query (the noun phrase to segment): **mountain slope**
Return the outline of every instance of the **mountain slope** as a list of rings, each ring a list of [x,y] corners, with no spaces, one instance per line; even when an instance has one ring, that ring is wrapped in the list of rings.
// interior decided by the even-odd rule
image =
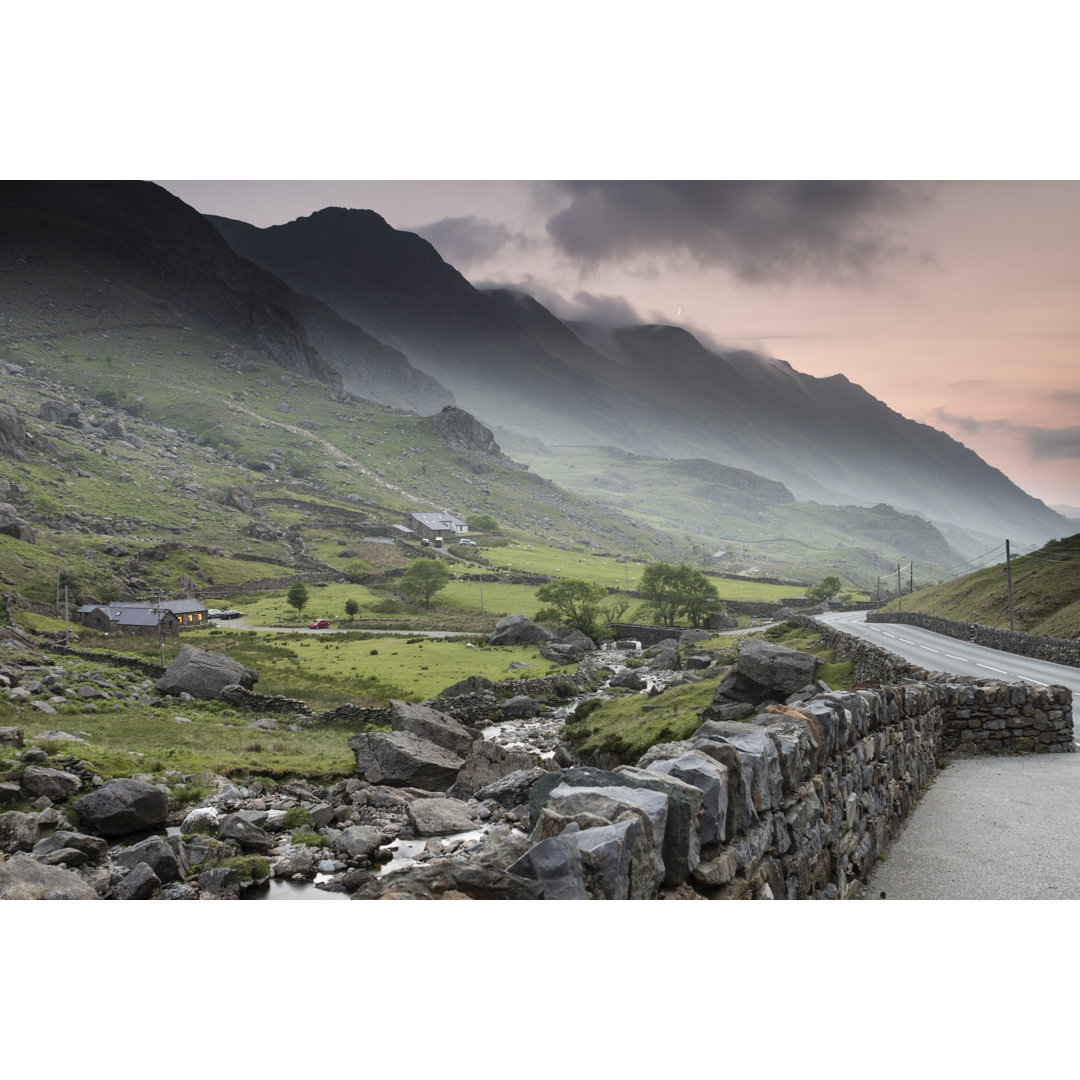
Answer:
[[[398,348],[451,389],[460,404],[487,422],[552,445],[614,445],[648,457],[705,458],[782,482],[801,500],[873,506],[883,502],[948,525],[957,546],[979,547],[988,535],[1036,544],[1068,530],[1065,519],[1023,491],[965,447],[937,429],[904,418],[841,375],[821,379],[800,373],[784,362],[744,352],[714,353],[681,328],[639,325],[612,331],[582,324],[563,324],[532,298],[506,290],[477,291],[422,238],[392,228],[376,213],[336,208],[265,230],[220,218],[211,219],[238,252],[303,291],[316,296],[378,338]]]
[[[54,334],[60,325],[91,326],[100,296],[118,281],[137,288],[146,301],[130,305],[127,314],[137,328],[179,323],[224,336],[231,344],[252,349],[291,372],[395,406],[432,412],[453,401],[452,395],[429,376],[413,369],[404,356],[379,342],[314,298],[301,296],[270,274],[235,253],[203,216],[157,185],[139,182],[5,182],[0,185],[0,250],[8,268],[56,271],[42,329]]]

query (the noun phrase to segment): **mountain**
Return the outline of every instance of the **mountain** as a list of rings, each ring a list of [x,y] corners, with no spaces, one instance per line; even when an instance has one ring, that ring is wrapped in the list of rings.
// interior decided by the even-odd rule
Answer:
[[[55,334],[59,318],[73,326],[85,325],[115,281],[136,288],[142,296],[125,295],[131,327],[159,327],[177,321],[223,336],[233,345],[246,347],[299,375],[394,406],[432,412],[453,401],[452,395],[431,377],[414,369],[405,357],[346,320],[317,299],[300,295],[269,273],[237,255],[205,218],[162,188],[147,182],[5,182],[0,185],[0,252],[7,265],[32,273],[48,270],[53,282],[49,328]]]
[[[227,219],[211,219],[235,250],[304,293],[314,295],[452,389],[457,402],[485,422],[548,445],[612,445],[644,456],[706,459],[781,482],[800,500],[871,506],[884,503],[938,522],[954,546],[968,553],[1007,534],[1020,543],[1037,543],[1069,531],[1066,519],[1027,494],[965,446],[938,430],[903,417],[842,375],[820,378],[797,372],[787,362],[742,351],[715,353],[681,327],[635,326],[613,329],[562,322],[532,298],[510,290],[476,290],[421,237],[392,228],[375,212],[332,208],[265,230]]]

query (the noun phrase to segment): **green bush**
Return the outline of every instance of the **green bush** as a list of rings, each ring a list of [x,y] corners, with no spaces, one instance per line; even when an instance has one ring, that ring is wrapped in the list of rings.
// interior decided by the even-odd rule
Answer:
[[[281,820],[283,825],[289,829],[298,829],[299,827],[313,824],[313,819],[309,811],[302,807],[294,807],[285,812]]]
[[[308,830],[298,830],[291,835],[291,842],[298,845],[302,844],[310,847],[323,848],[328,847],[329,843],[326,838],[319,834]]]

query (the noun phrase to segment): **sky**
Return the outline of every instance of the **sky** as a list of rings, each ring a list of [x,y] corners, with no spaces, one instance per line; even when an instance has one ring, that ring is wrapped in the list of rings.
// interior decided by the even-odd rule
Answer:
[[[513,285],[529,292],[562,317],[680,324],[714,348],[746,348],[785,360],[798,370],[815,376],[846,375],[897,411],[950,433],[1029,492],[1049,503],[1080,507],[1080,181],[801,181],[797,180],[381,181],[162,181],[164,186],[202,212],[237,218],[265,228],[334,205],[375,210],[396,228],[420,233],[475,285]]]

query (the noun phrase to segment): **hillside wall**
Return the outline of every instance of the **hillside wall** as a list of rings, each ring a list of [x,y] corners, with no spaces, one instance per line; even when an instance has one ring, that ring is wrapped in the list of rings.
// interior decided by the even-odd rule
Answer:
[[[983,646],[1074,667],[1080,667],[1080,643],[1073,640],[1040,636],[954,620],[918,612],[875,612],[866,616],[866,621],[877,623],[895,623],[911,625],[937,633]]]

